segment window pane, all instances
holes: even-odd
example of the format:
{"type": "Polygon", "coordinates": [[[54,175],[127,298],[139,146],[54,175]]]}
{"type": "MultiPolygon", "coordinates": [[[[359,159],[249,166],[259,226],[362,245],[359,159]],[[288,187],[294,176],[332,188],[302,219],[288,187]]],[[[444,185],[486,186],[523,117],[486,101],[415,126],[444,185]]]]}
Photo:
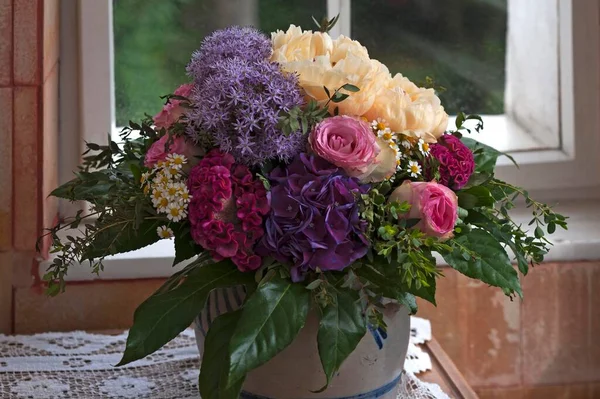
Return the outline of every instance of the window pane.
{"type": "Polygon", "coordinates": [[[130,120],[143,118],[144,113],[154,114],[159,111],[162,104],[159,96],[171,93],[178,85],[187,81],[185,67],[193,51],[198,48],[204,36],[216,29],[232,25],[253,25],[268,33],[277,29],[286,29],[291,23],[305,27],[313,26],[312,15],[319,19],[326,14],[326,0],[117,0],[113,0],[113,12],[116,126],[122,126],[130,120]]]}
{"type": "Polygon", "coordinates": [[[455,114],[459,111],[484,114],[502,114],[504,109],[505,65],[505,54],[507,23],[507,5],[505,0],[351,0],[351,36],[368,48],[370,56],[386,64],[392,73],[400,72],[416,83],[424,83],[427,76],[433,78],[436,85],[448,88],[440,96],[448,114],[455,114]]]}

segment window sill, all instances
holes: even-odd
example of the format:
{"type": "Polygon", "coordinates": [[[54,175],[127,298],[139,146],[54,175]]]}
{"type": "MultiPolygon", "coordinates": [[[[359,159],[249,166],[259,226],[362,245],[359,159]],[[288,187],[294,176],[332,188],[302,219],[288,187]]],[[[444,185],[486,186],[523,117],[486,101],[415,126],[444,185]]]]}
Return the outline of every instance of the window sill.
{"type": "MultiPolygon", "coordinates": [[[[67,281],[111,280],[156,278],[165,278],[182,268],[185,264],[172,267],[174,249],[172,240],[163,240],[143,249],[105,258],[104,271],[98,276],[91,273],[88,263],[71,265],[67,281]]],[[[597,201],[588,200],[564,202],[555,208],[560,212],[569,216],[569,231],[559,230],[551,237],[554,245],[544,262],[594,260],[600,259],[600,211],[597,201]]],[[[526,226],[530,219],[527,209],[514,211],[515,220],[526,226]]],[[[46,261],[39,264],[39,272],[41,277],[50,262],[46,261]]],[[[443,260],[438,263],[443,266],[443,260]]]]}

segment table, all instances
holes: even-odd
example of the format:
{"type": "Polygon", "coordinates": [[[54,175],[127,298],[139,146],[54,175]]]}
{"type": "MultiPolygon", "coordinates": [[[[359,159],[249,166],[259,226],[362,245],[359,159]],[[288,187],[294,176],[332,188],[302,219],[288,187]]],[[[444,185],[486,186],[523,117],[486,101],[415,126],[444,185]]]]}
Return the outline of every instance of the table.
{"type": "Polygon", "coordinates": [[[468,384],[458,369],[434,337],[432,339],[418,346],[430,355],[432,366],[432,370],[420,373],[416,376],[423,381],[438,384],[449,396],[455,399],[476,399],[479,397],[468,384]]]}

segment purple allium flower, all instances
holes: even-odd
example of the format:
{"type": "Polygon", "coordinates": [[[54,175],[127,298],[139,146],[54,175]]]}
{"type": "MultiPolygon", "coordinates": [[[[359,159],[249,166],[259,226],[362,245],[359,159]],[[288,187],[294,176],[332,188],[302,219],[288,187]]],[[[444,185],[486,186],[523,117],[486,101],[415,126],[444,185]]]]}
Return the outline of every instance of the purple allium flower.
{"type": "MultiPolygon", "coordinates": [[[[470,177],[474,171],[475,165],[473,153],[460,139],[450,134],[444,134],[439,138],[437,143],[431,145],[430,154],[439,161],[440,183],[455,190],[459,190],[466,185],[470,177]]],[[[428,170],[428,178],[431,178],[432,171],[428,170]]]]}
{"type": "Polygon", "coordinates": [[[261,165],[268,159],[277,158],[287,162],[306,147],[306,138],[299,129],[286,136],[278,127],[278,118],[281,113],[304,103],[295,75],[282,72],[277,64],[264,60],[252,61],[237,57],[221,60],[213,65],[209,76],[202,81],[196,81],[197,86],[190,97],[195,108],[188,113],[188,117],[197,128],[193,138],[200,143],[209,141],[222,150],[233,155],[237,162],[250,166],[261,165]]]}
{"type": "Polygon", "coordinates": [[[356,198],[359,194],[367,192],[368,186],[360,185],[356,179],[348,177],[340,173],[339,169],[318,157],[301,153],[286,168],[280,167],[273,170],[269,176],[272,183],[271,200],[272,210],[266,221],[265,228],[266,232],[259,243],[256,252],[264,256],[270,255],[280,262],[291,265],[291,274],[294,281],[301,281],[308,270],[341,270],[366,254],[369,242],[365,236],[366,222],[360,219],[356,198]]]}
{"type": "Polygon", "coordinates": [[[212,66],[219,62],[230,58],[237,57],[250,61],[258,61],[268,59],[272,51],[271,42],[268,37],[255,28],[249,27],[236,27],[238,26],[215,31],[204,39],[199,50],[195,51],[187,68],[188,75],[196,81],[201,82],[210,74],[212,66]]]}

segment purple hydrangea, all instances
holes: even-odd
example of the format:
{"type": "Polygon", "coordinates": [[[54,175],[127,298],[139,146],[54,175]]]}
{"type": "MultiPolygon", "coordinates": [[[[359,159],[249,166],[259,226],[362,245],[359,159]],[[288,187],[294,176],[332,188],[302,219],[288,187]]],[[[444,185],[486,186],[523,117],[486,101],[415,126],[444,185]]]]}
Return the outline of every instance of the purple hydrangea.
{"type": "Polygon", "coordinates": [[[265,233],[257,248],[257,253],[266,256],[271,256],[280,262],[291,265],[291,273],[293,281],[301,281],[308,270],[342,270],[357,260],[365,256],[368,248],[368,241],[365,235],[366,222],[359,218],[359,209],[356,200],[358,195],[367,192],[368,186],[360,185],[356,179],[348,177],[340,173],[339,169],[321,158],[302,153],[295,158],[289,166],[275,168],[268,177],[272,181],[271,202],[272,211],[266,220],[265,233]]]}
{"type": "Polygon", "coordinates": [[[235,57],[241,58],[250,61],[259,61],[264,60],[270,57],[272,51],[271,42],[268,37],[255,28],[249,27],[236,27],[238,26],[215,31],[204,39],[199,50],[195,51],[187,68],[188,75],[197,82],[202,82],[210,73],[213,66],[220,61],[235,57]]]}
{"type": "Polygon", "coordinates": [[[303,104],[303,100],[296,75],[282,72],[277,64],[264,60],[249,60],[239,57],[234,57],[219,61],[211,67],[211,74],[202,81],[196,81],[196,87],[190,97],[195,108],[187,114],[195,128],[193,135],[198,143],[210,142],[225,152],[232,154],[237,162],[250,166],[260,165],[273,157],[287,162],[306,147],[306,138],[299,129],[286,136],[278,127],[280,113],[303,104]]]}
{"type": "MultiPolygon", "coordinates": [[[[439,161],[440,183],[454,190],[458,190],[466,185],[475,168],[474,156],[471,150],[458,138],[451,134],[444,134],[439,138],[437,143],[431,145],[431,155],[439,161]]],[[[433,170],[427,170],[427,178],[431,178],[433,174],[433,170]]]]}

